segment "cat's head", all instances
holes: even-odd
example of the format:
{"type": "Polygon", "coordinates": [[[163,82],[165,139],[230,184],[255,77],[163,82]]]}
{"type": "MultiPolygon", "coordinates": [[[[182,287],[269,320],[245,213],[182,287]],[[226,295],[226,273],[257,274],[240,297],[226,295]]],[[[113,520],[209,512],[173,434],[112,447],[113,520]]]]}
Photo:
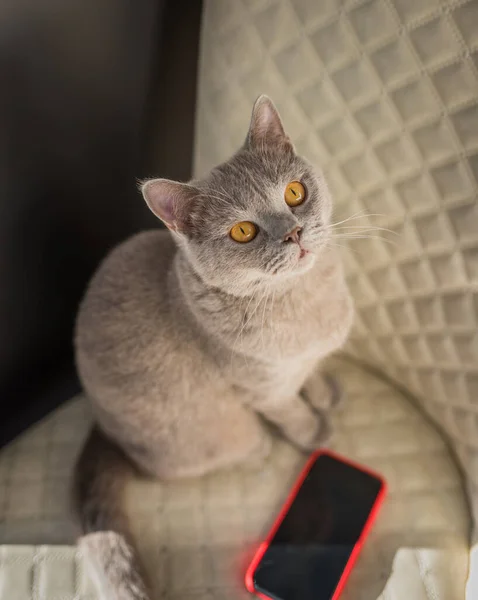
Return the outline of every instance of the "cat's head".
{"type": "Polygon", "coordinates": [[[207,283],[234,294],[242,296],[274,283],[300,276],[311,268],[316,260],[320,260],[320,252],[327,244],[332,207],[330,195],[322,174],[296,153],[289,138],[285,133],[278,112],[269,98],[261,96],[254,105],[249,131],[244,146],[230,159],[212,170],[204,179],[185,184],[162,179],[152,179],[142,183],[142,192],[149,207],[169,228],[195,269],[207,283]]]}

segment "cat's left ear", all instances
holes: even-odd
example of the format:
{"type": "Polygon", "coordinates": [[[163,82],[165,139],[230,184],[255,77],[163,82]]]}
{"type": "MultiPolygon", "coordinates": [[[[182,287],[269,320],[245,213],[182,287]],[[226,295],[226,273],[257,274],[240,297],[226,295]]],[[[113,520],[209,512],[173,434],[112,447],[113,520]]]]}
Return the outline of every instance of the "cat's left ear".
{"type": "Polygon", "coordinates": [[[141,183],[140,188],[146,202],[151,211],[172,231],[180,233],[188,233],[191,227],[190,215],[194,200],[199,193],[193,186],[165,179],[152,179],[141,183]]]}
{"type": "Polygon", "coordinates": [[[286,134],[279,114],[271,99],[265,95],[261,95],[256,101],[254,105],[248,135],[246,141],[246,145],[253,149],[259,150],[263,148],[294,152],[293,144],[290,139],[286,134]]]}

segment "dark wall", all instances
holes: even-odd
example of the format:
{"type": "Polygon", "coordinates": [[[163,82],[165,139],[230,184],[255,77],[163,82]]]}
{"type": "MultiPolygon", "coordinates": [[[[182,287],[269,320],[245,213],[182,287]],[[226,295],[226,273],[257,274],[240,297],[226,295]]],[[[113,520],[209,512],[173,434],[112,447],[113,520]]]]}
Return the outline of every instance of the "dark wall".
{"type": "Polygon", "coordinates": [[[134,232],[157,225],[136,190],[136,178],[155,173],[185,179],[191,174],[197,53],[201,5],[197,2],[156,0],[28,0],[3,0],[0,16],[0,445],[79,389],[73,367],[71,339],[75,313],[86,284],[95,267],[110,247],[134,232]],[[168,140],[174,133],[173,151],[167,152],[168,140]],[[182,97],[175,104],[169,100],[172,92],[182,97]]]}

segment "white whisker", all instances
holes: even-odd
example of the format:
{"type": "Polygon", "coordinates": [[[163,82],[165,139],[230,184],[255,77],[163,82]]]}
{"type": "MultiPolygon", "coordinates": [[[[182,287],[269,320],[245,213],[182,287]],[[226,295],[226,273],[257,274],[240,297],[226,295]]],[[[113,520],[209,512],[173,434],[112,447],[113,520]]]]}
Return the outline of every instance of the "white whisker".
{"type": "Polygon", "coordinates": [[[353,220],[354,220],[362,218],[375,217],[385,217],[388,215],[377,213],[366,213],[365,209],[364,209],[341,221],[329,224],[333,227],[353,220]]]}
{"type": "Polygon", "coordinates": [[[388,239],[382,236],[367,235],[345,234],[340,234],[333,237],[339,239],[368,239],[381,241],[396,246],[397,242],[388,239]]]}
{"type": "Polygon", "coordinates": [[[272,294],[272,298],[270,312],[270,326],[271,336],[274,336],[273,342],[276,338],[276,331],[274,327],[272,322],[274,314],[274,307],[276,295],[276,289],[277,288],[273,287],[272,294]]]}
{"type": "Polygon", "coordinates": [[[263,351],[265,349],[264,338],[265,316],[266,312],[267,304],[270,294],[270,287],[269,285],[266,289],[266,294],[264,303],[264,307],[262,313],[261,334],[261,339],[262,347],[263,351]]]}
{"type": "MultiPolygon", "coordinates": [[[[242,342],[242,334],[244,329],[247,324],[246,319],[247,312],[252,301],[256,297],[258,292],[251,294],[245,310],[240,322],[239,331],[235,339],[231,352],[230,366],[232,365],[232,361],[234,352],[237,344],[240,339],[242,342]]],[[[246,362],[247,365],[247,359],[246,362]]]]}
{"type": "Polygon", "coordinates": [[[388,228],[383,227],[369,226],[357,226],[351,225],[353,226],[337,227],[331,227],[330,230],[335,231],[353,230],[357,230],[359,233],[365,231],[381,231],[389,233],[395,235],[401,235],[395,231],[388,228]]]}

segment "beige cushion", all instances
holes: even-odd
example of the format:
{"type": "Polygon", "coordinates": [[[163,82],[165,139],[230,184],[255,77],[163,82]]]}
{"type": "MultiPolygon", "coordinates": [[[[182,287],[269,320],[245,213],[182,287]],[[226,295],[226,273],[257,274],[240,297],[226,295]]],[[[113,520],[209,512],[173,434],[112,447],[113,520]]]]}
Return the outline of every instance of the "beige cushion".
{"type": "Polygon", "coordinates": [[[197,130],[196,163],[198,174],[207,170],[242,144],[253,100],[263,92],[274,98],[299,151],[324,169],[336,201],[337,221],[362,211],[384,216],[349,222],[384,226],[399,234],[387,242],[376,239],[350,241],[344,252],[350,284],[359,311],[349,353],[381,370],[407,389],[446,432],[467,474],[474,514],[478,517],[478,312],[478,2],[423,0],[362,1],[317,0],[206,0],[202,39],[197,130]]]}
{"type": "Polygon", "coordinates": [[[466,475],[471,507],[475,518],[474,541],[478,542],[478,267],[478,2],[474,0],[322,0],[206,0],[202,39],[197,130],[196,165],[200,174],[232,152],[243,141],[251,105],[258,94],[267,93],[275,100],[299,151],[324,169],[336,200],[336,220],[367,213],[382,215],[348,222],[352,224],[384,226],[399,235],[373,232],[390,240],[370,239],[337,240],[343,247],[350,285],[357,302],[358,316],[348,353],[390,377],[413,397],[444,431],[466,475]]]}
{"type": "MultiPolygon", "coordinates": [[[[348,400],[334,415],[335,436],[332,448],[383,473],[390,486],[390,492],[376,525],[353,572],[344,600],[372,600],[380,595],[390,573],[395,553],[402,546],[430,548],[424,554],[430,565],[446,562],[450,567],[435,574],[416,568],[410,574],[410,582],[423,593],[422,577],[442,591],[433,600],[462,600],[464,592],[469,519],[460,476],[441,436],[399,390],[363,369],[343,361],[337,361],[331,366],[344,383],[348,400]]],[[[140,550],[155,583],[158,597],[181,600],[232,599],[247,597],[243,584],[244,570],[253,550],[273,520],[304,460],[286,443],[276,440],[272,457],[259,469],[237,469],[201,479],[166,485],[145,480],[135,482],[129,487],[127,497],[140,550]]],[[[0,487],[4,496],[0,506],[0,543],[71,544],[75,538],[75,528],[70,515],[68,492],[73,462],[89,425],[88,406],[82,399],[77,399],[55,412],[0,453],[0,487]]],[[[32,549],[3,548],[0,553],[0,599],[11,600],[10,590],[19,582],[38,581],[38,562],[64,560],[76,563],[59,580],[45,576],[42,600],[67,599],[90,600],[92,582],[78,584],[78,576],[88,567],[74,550],[50,546],[35,554],[32,549]],[[72,585],[78,586],[78,596],[73,596],[72,585]],[[61,585],[65,595],[53,593],[61,585]],[[12,559],[23,552],[21,562],[12,559]]],[[[398,565],[414,563],[412,559],[403,554],[398,565]]],[[[408,596],[408,600],[423,600],[421,596],[408,596]]],[[[27,591],[17,599],[29,598],[27,591]]]]}

